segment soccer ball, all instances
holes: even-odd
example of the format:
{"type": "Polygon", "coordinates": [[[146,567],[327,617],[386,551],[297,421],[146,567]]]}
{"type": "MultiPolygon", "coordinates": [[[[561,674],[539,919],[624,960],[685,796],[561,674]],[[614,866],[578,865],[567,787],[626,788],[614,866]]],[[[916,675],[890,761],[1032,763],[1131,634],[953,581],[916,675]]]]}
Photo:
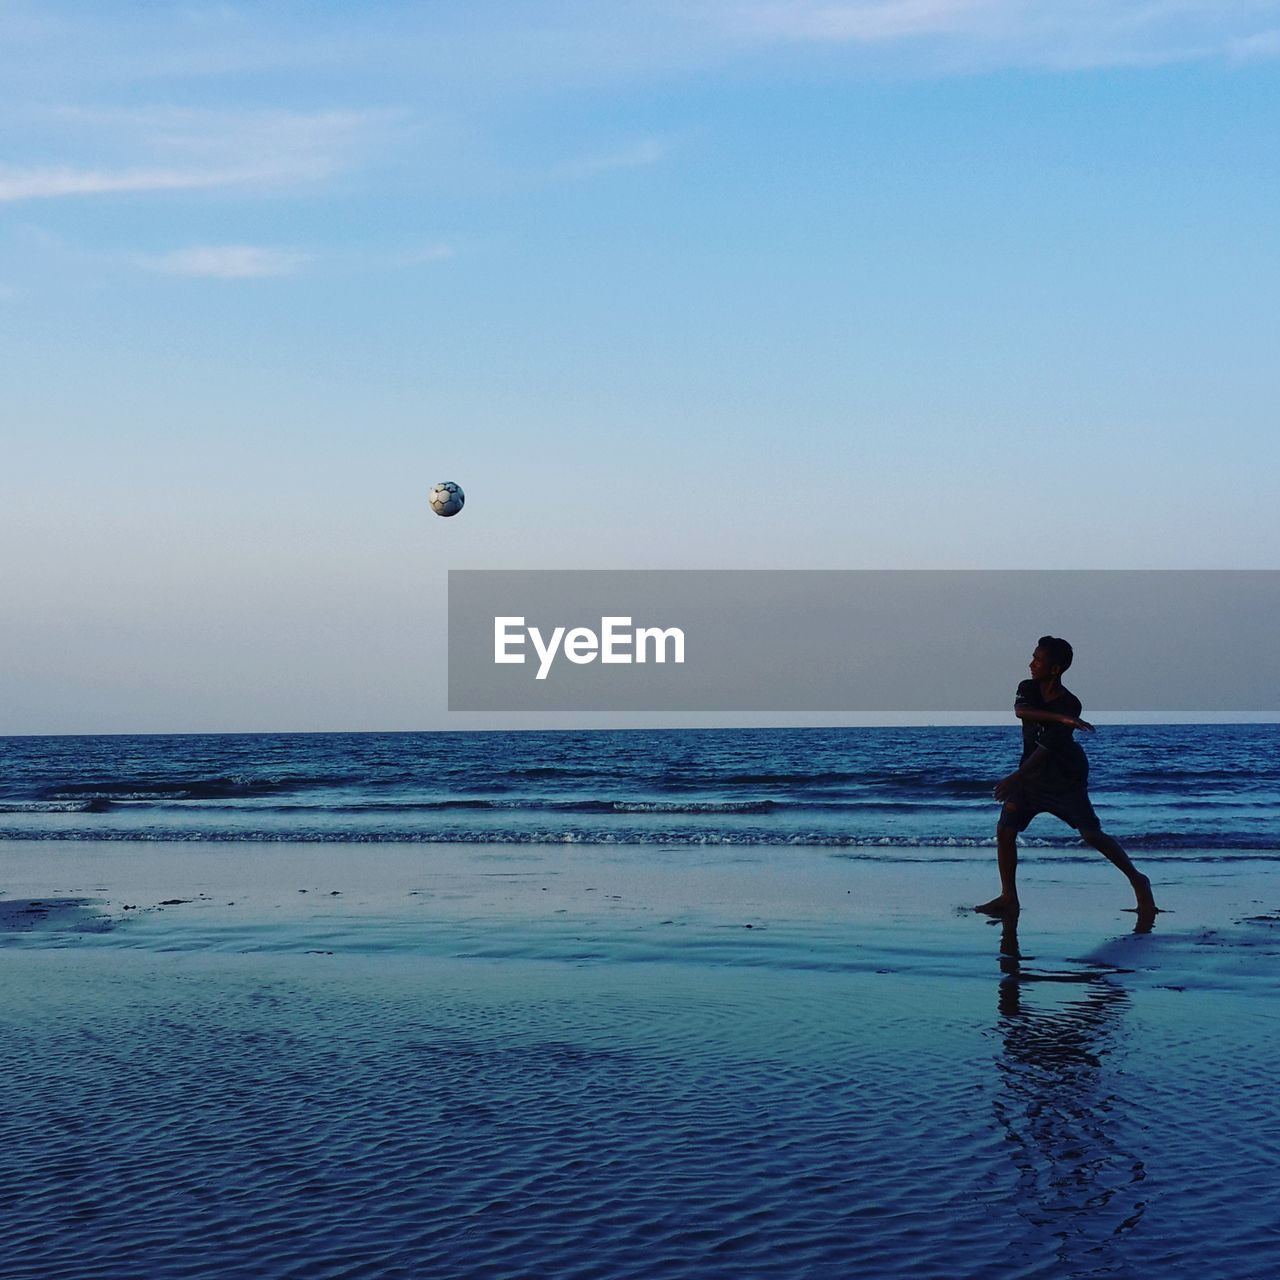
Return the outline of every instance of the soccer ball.
{"type": "Polygon", "coordinates": [[[465,496],[460,486],[453,482],[447,481],[436,484],[431,491],[429,501],[431,508],[438,516],[451,517],[461,511],[465,501],[465,496]]]}

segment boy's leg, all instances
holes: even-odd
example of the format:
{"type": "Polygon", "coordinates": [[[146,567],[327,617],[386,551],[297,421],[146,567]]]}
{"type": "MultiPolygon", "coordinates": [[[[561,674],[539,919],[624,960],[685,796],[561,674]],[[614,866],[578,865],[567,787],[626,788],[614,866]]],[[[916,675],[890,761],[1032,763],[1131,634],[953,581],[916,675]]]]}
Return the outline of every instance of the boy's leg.
{"type": "Polygon", "coordinates": [[[1084,841],[1102,854],[1126,876],[1134,890],[1138,912],[1154,914],[1157,910],[1149,878],[1138,870],[1120,844],[1099,828],[1090,827],[1080,830],[1079,834],[1084,841]]]}
{"type": "Polygon", "coordinates": [[[1011,820],[1016,812],[1016,806],[1011,802],[1006,802],[1002,814],[1002,820],[997,826],[997,856],[1001,890],[998,897],[975,907],[977,911],[992,914],[1010,914],[1018,911],[1020,906],[1016,886],[1017,850],[1017,826],[1003,822],[1006,814],[1011,820]]]}

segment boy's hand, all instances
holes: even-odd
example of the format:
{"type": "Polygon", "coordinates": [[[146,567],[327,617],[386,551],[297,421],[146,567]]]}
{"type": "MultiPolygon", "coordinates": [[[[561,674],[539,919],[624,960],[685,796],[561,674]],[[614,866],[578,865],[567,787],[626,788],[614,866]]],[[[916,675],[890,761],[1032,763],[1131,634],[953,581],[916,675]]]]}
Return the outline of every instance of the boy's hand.
{"type": "Polygon", "coordinates": [[[1076,718],[1072,723],[1076,729],[1083,730],[1092,733],[1096,732],[1095,726],[1085,720],[1076,718]]]}
{"type": "Polygon", "coordinates": [[[1019,780],[1019,773],[1014,773],[1006,777],[997,783],[993,790],[993,797],[998,801],[1004,801],[1013,793],[1019,780]]]}

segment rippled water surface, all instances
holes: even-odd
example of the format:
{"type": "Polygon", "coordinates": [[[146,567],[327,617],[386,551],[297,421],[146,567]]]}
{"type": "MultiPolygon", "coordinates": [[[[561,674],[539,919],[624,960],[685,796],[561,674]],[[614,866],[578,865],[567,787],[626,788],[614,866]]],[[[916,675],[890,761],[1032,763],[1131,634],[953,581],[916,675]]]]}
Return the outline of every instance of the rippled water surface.
{"type": "Polygon", "coordinates": [[[36,985],[41,1002],[9,1002],[0,1160],[6,1217],[6,1277],[350,1276],[899,1277],[1263,1276],[1275,1245],[1277,1148],[1265,1037],[1274,1029],[1255,1000],[1224,996],[1209,1048],[1176,992],[1132,994],[1102,972],[991,974],[938,992],[899,974],[848,976],[703,971],[536,968],[518,976],[485,966],[396,965],[368,958],[326,971],[305,960],[165,966],[135,957],[95,980],[83,970],[84,955],[60,955],[36,985]]]}
{"type": "MultiPolygon", "coordinates": [[[[804,845],[847,849],[851,856],[875,857],[895,848],[980,849],[991,843],[995,815],[990,788],[1019,760],[1020,730],[1010,727],[955,728],[188,736],[0,739],[0,839],[545,843],[804,845]]],[[[1082,738],[1091,758],[1091,790],[1103,823],[1129,846],[1163,856],[1228,856],[1233,850],[1280,857],[1280,725],[1109,726],[1082,738]]],[[[1070,830],[1043,816],[1028,830],[1025,843],[1068,850],[1078,846],[1070,830]]]]}
{"type": "Polygon", "coordinates": [[[1017,760],[1017,729],[7,739],[0,742],[0,1186],[4,1280],[349,1280],[527,1278],[984,1280],[988,1277],[1262,1280],[1280,1248],[1280,1140],[1272,1077],[1280,1043],[1280,739],[1274,726],[1111,728],[1088,740],[1097,809],[1151,874],[1163,913],[1141,932],[1124,879],[1047,818],[1036,820],[1021,871],[1024,911],[1016,931],[966,909],[994,891],[991,783],[1017,760]]]}

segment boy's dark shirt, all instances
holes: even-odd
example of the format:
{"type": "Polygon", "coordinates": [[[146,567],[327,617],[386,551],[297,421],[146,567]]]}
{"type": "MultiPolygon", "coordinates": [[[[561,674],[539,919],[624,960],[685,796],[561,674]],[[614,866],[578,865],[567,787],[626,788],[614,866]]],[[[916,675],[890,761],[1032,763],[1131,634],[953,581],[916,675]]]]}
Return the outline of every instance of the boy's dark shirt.
{"type": "MultiPolygon", "coordinates": [[[[1088,762],[1083,749],[1074,739],[1072,726],[1060,723],[1023,720],[1021,724],[1023,737],[1023,749],[1021,761],[1025,762],[1037,747],[1044,747],[1050,753],[1041,768],[1027,780],[1033,785],[1047,791],[1069,791],[1082,790],[1087,786],[1088,762]]],[[[1015,708],[1044,711],[1079,719],[1082,708],[1080,701],[1063,687],[1051,701],[1044,700],[1038,681],[1027,679],[1019,684],[1015,699],[1015,708]]]]}

